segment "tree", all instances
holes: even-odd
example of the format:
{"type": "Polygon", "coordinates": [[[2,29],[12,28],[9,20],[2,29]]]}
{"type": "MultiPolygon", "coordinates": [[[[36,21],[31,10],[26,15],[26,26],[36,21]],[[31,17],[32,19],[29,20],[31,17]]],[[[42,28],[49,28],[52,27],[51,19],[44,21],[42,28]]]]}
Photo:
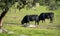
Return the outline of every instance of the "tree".
{"type": "Polygon", "coordinates": [[[17,2],[21,5],[17,5],[17,8],[21,9],[22,8],[23,8],[26,4],[28,8],[30,8],[34,6],[35,6],[36,0],[20,0],[17,2]],[[24,6],[21,6],[22,5],[24,6]]]}
{"type": "Polygon", "coordinates": [[[2,12],[0,16],[0,30],[2,28],[2,20],[3,18],[6,14],[7,13],[9,9],[12,5],[15,4],[15,2],[18,2],[19,1],[22,2],[23,6],[19,8],[22,9],[26,5],[26,1],[23,0],[0,0],[0,3],[2,3],[0,4],[0,7],[3,11],[2,12]],[[1,4],[4,4],[1,6],[1,4]],[[3,10],[4,9],[4,10],[3,10]]]}
{"type": "Polygon", "coordinates": [[[0,30],[2,26],[2,20],[5,15],[8,11],[9,8],[5,8],[1,14],[0,19],[0,30]]]}
{"type": "Polygon", "coordinates": [[[0,16],[0,30],[2,28],[2,20],[4,16],[6,15],[6,13],[8,12],[9,8],[13,3],[11,3],[12,1],[9,0],[0,0],[0,3],[1,3],[0,6],[1,6],[1,8],[3,10],[0,16]],[[2,3],[4,3],[4,5],[1,6],[2,3]],[[4,9],[4,10],[3,10],[4,9]]]}

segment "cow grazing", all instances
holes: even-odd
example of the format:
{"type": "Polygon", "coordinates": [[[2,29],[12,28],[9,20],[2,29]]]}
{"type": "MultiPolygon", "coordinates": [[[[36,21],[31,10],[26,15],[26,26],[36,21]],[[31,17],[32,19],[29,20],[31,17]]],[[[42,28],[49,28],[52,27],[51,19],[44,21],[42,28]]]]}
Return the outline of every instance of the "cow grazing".
{"type": "Polygon", "coordinates": [[[46,20],[44,19],[50,19],[50,23],[54,22],[53,21],[54,13],[52,12],[49,12],[45,13],[41,13],[39,16],[39,20],[42,20],[42,22],[46,20]]]}
{"type": "Polygon", "coordinates": [[[26,24],[30,22],[31,21],[35,21],[35,25],[36,23],[39,24],[39,20],[38,15],[27,15],[22,19],[21,24],[27,23],[26,24]]]}

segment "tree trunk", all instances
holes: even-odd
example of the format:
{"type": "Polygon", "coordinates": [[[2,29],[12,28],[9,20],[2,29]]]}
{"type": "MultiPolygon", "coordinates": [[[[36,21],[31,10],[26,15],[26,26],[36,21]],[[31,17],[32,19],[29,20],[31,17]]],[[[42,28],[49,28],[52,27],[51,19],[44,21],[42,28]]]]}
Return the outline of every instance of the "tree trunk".
{"type": "Polygon", "coordinates": [[[2,20],[0,20],[0,30],[2,26],[2,20]]]}
{"type": "Polygon", "coordinates": [[[5,8],[1,14],[0,17],[0,30],[2,27],[2,20],[5,15],[8,11],[9,8],[5,8]]]}

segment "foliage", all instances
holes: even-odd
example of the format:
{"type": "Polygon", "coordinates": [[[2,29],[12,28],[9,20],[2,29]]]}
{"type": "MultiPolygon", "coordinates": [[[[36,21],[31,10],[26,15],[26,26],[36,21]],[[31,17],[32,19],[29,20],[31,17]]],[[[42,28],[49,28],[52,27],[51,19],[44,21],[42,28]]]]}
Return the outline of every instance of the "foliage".
{"type": "Polygon", "coordinates": [[[36,5],[36,3],[40,3],[40,5],[47,5],[51,8],[48,9],[55,10],[57,7],[57,1],[59,0],[0,0],[0,8],[2,8],[2,9],[6,7],[10,7],[17,2],[18,2],[19,5],[17,5],[17,8],[22,9],[20,8],[24,8],[27,4],[28,7],[32,7],[36,5]]]}

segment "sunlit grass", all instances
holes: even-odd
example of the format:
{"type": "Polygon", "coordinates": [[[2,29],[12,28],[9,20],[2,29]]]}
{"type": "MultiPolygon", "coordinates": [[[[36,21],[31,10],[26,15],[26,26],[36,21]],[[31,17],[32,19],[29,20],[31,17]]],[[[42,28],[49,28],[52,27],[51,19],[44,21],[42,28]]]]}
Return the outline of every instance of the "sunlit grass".
{"type": "Polygon", "coordinates": [[[3,33],[1,34],[0,35],[9,36],[7,35],[12,36],[17,36],[21,35],[34,36],[59,36],[60,31],[56,29],[57,30],[53,29],[46,29],[34,28],[29,28],[17,26],[12,25],[14,26],[5,26],[3,27],[9,31],[13,31],[15,33],[13,34],[6,34],[4,35],[3,33]]]}

